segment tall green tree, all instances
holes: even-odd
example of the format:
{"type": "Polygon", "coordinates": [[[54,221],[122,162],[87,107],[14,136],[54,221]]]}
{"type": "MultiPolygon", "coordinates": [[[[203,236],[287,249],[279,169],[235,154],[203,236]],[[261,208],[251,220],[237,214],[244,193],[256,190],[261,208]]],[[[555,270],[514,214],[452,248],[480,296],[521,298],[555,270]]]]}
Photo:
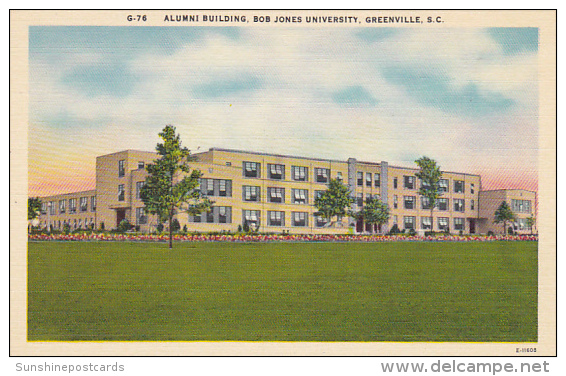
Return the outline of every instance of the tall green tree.
{"type": "Polygon", "coordinates": [[[503,201],[495,212],[494,215],[494,223],[498,224],[503,222],[503,234],[506,235],[507,233],[507,223],[515,220],[515,216],[511,209],[509,205],[506,201],[503,201]]]}
{"type": "Polygon", "coordinates": [[[418,194],[427,200],[429,205],[431,222],[431,231],[433,228],[434,223],[433,216],[433,212],[437,204],[443,193],[440,189],[440,182],[442,175],[442,173],[436,161],[430,158],[423,156],[414,162],[419,166],[419,170],[415,175],[420,179],[421,183],[418,194]]]}
{"type": "Polygon", "coordinates": [[[32,230],[31,229],[31,221],[39,217],[41,210],[41,206],[42,204],[40,199],[36,197],[37,198],[28,198],[28,211],[27,215],[28,221],[28,231],[32,230]]]}
{"type": "Polygon", "coordinates": [[[337,179],[332,179],[329,181],[328,188],[322,194],[315,198],[314,205],[318,210],[313,215],[322,217],[331,222],[333,217],[344,216],[348,213],[348,210],[353,203],[353,199],[347,186],[337,179]]]}
{"type": "Polygon", "coordinates": [[[176,132],[176,128],[168,124],[158,135],[164,141],[157,144],[156,150],[160,157],[147,166],[148,175],[140,193],[141,198],[144,203],[147,212],[158,216],[160,223],[167,222],[169,226],[169,249],[173,244],[173,220],[178,211],[182,211],[195,214],[211,210],[212,202],[202,195],[197,188],[202,175],[201,171],[189,168],[189,162],[195,160],[188,149],[182,146],[180,136],[176,132]]]}
{"type": "Polygon", "coordinates": [[[367,199],[365,205],[361,208],[362,209],[353,215],[357,219],[362,219],[366,224],[375,225],[381,225],[385,224],[389,221],[390,215],[390,210],[387,204],[383,203],[380,199],[374,197],[367,199]]]}

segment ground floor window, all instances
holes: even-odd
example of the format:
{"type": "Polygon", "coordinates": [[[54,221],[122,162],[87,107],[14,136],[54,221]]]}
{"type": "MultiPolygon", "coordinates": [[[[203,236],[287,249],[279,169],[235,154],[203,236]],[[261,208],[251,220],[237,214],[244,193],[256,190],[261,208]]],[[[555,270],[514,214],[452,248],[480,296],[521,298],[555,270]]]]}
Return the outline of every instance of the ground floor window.
{"type": "Polygon", "coordinates": [[[267,212],[268,218],[268,226],[279,226],[277,227],[285,226],[285,212],[281,211],[269,211],[267,212]]]}
{"type": "Polygon", "coordinates": [[[438,229],[441,231],[448,231],[449,222],[449,218],[447,217],[439,217],[438,220],[438,229]]]}
{"type": "Polygon", "coordinates": [[[329,221],[327,218],[320,216],[316,216],[315,223],[316,227],[323,227],[327,225],[329,221]]]}
{"type": "Polygon", "coordinates": [[[405,216],[404,219],[404,229],[408,230],[413,229],[415,229],[415,217],[413,216],[405,216]]]}
{"type": "Polygon", "coordinates": [[[432,222],[430,217],[421,217],[421,229],[426,230],[432,230],[432,222]]]}
{"type": "Polygon", "coordinates": [[[298,227],[306,227],[308,224],[308,216],[306,212],[293,212],[292,215],[292,225],[298,227]]]}
{"type": "Polygon", "coordinates": [[[464,218],[454,218],[454,229],[457,230],[464,230],[464,218]]]}
{"type": "Polygon", "coordinates": [[[136,208],[136,223],[139,225],[146,224],[147,222],[147,216],[146,216],[144,208],[136,208]]]}
{"type": "Polygon", "coordinates": [[[260,226],[261,214],[259,210],[243,210],[242,213],[243,219],[242,217],[242,222],[243,224],[247,223],[250,226],[258,227],[260,226]]]}

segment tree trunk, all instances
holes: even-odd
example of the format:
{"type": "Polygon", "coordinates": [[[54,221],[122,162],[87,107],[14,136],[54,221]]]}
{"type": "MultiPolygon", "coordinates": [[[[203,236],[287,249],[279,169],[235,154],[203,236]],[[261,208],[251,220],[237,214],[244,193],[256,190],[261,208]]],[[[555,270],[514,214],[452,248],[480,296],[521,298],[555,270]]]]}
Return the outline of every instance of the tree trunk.
{"type": "Polygon", "coordinates": [[[169,218],[169,248],[172,249],[173,243],[173,238],[172,221],[173,217],[171,215],[169,218]]]}

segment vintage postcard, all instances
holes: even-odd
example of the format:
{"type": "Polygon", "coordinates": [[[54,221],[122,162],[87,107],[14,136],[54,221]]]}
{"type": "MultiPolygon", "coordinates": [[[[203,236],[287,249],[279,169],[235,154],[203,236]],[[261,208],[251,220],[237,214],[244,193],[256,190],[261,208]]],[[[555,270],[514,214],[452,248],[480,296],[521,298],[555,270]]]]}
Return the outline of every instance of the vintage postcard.
{"type": "Polygon", "coordinates": [[[441,356],[550,356],[556,355],[556,11],[158,11],[14,11],[10,12],[11,242],[11,355],[190,356],[208,355],[441,356]]]}

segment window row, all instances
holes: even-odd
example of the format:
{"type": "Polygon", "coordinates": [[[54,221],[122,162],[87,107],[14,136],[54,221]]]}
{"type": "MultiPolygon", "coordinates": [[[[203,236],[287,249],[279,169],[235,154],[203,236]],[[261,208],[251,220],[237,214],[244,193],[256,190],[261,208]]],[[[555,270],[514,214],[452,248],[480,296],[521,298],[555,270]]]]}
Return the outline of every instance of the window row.
{"type": "MultiPolygon", "coordinates": [[[[296,211],[289,213],[282,211],[266,211],[267,220],[266,218],[267,226],[276,227],[283,227],[289,225],[293,227],[309,227],[309,214],[306,212],[298,212],[296,211]],[[288,213],[290,218],[286,219],[288,213]]],[[[258,227],[261,225],[261,211],[257,210],[242,210],[242,223],[246,223],[251,226],[258,227]]],[[[316,227],[324,227],[328,222],[325,218],[314,216],[313,220],[316,227]]]]}
{"type": "Polygon", "coordinates": [[[359,171],[356,173],[357,185],[357,186],[361,186],[372,187],[372,186],[376,187],[380,187],[381,183],[380,177],[380,173],[374,173],[366,172],[365,175],[365,180],[364,177],[364,173],[359,171]]]}
{"type": "MultiPolygon", "coordinates": [[[[416,209],[416,204],[417,196],[403,196],[403,208],[411,210],[412,209],[416,209]]],[[[441,211],[448,211],[450,206],[449,203],[451,199],[445,198],[439,198],[434,207],[441,211]]],[[[465,201],[464,199],[453,199],[453,210],[457,212],[465,212],[466,208],[465,201]]],[[[431,208],[430,202],[429,198],[421,196],[420,204],[420,208],[424,210],[430,210],[431,208]]],[[[393,195],[393,208],[398,210],[399,204],[399,200],[397,195],[393,195]]],[[[475,199],[469,200],[470,206],[470,210],[475,210],[475,199]]]]}
{"type": "Polygon", "coordinates": [[[520,200],[512,199],[511,202],[511,209],[513,212],[522,213],[531,213],[531,201],[529,200],[520,200]]]}
{"type": "MultiPolygon", "coordinates": [[[[412,190],[417,189],[415,176],[403,176],[403,188],[412,190]]],[[[453,193],[465,193],[465,182],[461,180],[453,180],[453,193]]],[[[439,184],[439,192],[446,193],[450,191],[450,184],[449,179],[440,179],[439,184]]],[[[398,190],[398,178],[394,176],[393,181],[393,188],[398,190]]],[[[475,186],[474,182],[469,184],[470,190],[470,194],[475,194],[475,186]]],[[[428,184],[421,181],[421,186],[425,188],[428,184]]],[[[358,181],[358,185],[362,185],[358,181]]]]}
{"type": "MultiPolygon", "coordinates": [[[[119,160],[118,163],[118,176],[121,177],[125,176],[125,170],[126,172],[125,163],[127,161],[123,160],[119,160]]],[[[138,169],[144,169],[145,167],[145,162],[143,161],[138,161],[137,168],[138,169]]]]}
{"type": "MultiPolygon", "coordinates": [[[[281,187],[268,187],[267,189],[266,202],[271,203],[283,203],[287,202],[286,189],[281,187]]],[[[257,186],[242,186],[242,200],[246,202],[261,202],[261,187],[257,186]]],[[[290,203],[297,204],[309,204],[309,191],[306,189],[290,189],[290,203]]],[[[323,190],[317,190],[315,193],[315,198],[322,194],[323,190]]]]}
{"type": "MultiPolygon", "coordinates": [[[[71,230],[80,229],[94,229],[95,223],[94,218],[76,218],[67,220],[63,220],[51,221],[51,225],[53,229],[61,230],[65,230],[65,227],[68,225],[71,230]]],[[[48,224],[46,220],[41,224],[46,227],[48,224]]]]}
{"type": "MultiPolygon", "coordinates": [[[[286,166],[282,164],[272,164],[268,163],[266,171],[268,179],[277,180],[286,180],[286,166]]],[[[243,161],[243,176],[249,178],[261,178],[261,163],[255,162],[243,161]]],[[[290,179],[296,181],[309,181],[309,168],[304,166],[290,166],[290,179]]],[[[320,183],[328,183],[330,179],[331,170],[327,168],[314,168],[312,179],[312,181],[320,183]]],[[[342,173],[337,171],[337,179],[342,181],[342,173]]]]}
{"type": "MultiPolygon", "coordinates": [[[[403,225],[404,229],[416,229],[417,223],[417,217],[413,216],[403,216],[403,225]]],[[[448,217],[437,217],[437,225],[436,229],[439,231],[448,231],[450,230],[449,226],[450,220],[448,217]]],[[[433,230],[432,223],[432,219],[429,217],[420,217],[420,229],[425,230],[433,230]]],[[[464,218],[453,218],[453,230],[465,230],[465,225],[464,218]]],[[[393,222],[396,223],[396,215],[393,222]]]]}
{"type": "Polygon", "coordinates": [[[226,206],[213,206],[209,212],[205,212],[195,215],[189,215],[189,222],[196,223],[232,223],[232,207],[226,206]]]}
{"type": "Polygon", "coordinates": [[[96,196],[91,196],[89,197],[80,197],[77,202],[77,198],[72,198],[67,200],[63,200],[46,202],[42,202],[41,207],[41,214],[46,214],[49,212],[50,215],[62,214],[67,213],[67,209],[70,214],[74,214],[78,212],[85,212],[89,211],[89,200],[90,202],[90,211],[95,213],[96,209],[96,196]]]}

